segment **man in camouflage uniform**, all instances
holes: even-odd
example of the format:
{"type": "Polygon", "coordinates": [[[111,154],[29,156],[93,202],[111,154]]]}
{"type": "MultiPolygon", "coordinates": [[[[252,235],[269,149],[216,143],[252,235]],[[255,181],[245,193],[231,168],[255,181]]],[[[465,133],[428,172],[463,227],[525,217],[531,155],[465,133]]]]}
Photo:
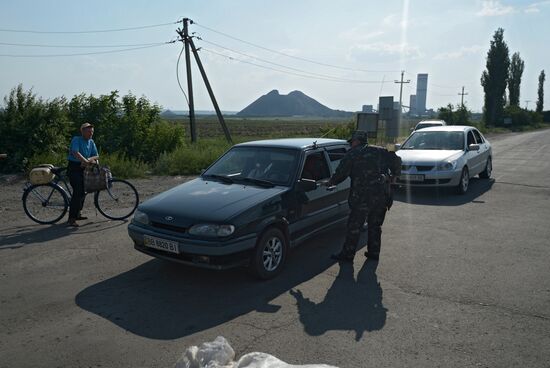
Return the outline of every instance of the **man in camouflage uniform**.
{"type": "Polygon", "coordinates": [[[392,205],[390,181],[401,173],[401,160],[396,154],[381,147],[368,145],[367,132],[363,131],[356,131],[350,140],[352,148],[347,152],[337,168],[335,173],[326,184],[327,187],[333,186],[343,181],[348,177],[352,178],[348,202],[351,210],[348,220],[346,238],[342,250],[330,257],[336,260],[343,261],[350,261],[354,258],[361,231],[366,219],[368,226],[368,251],[364,254],[370,259],[378,260],[381,246],[381,227],[384,221],[386,212],[392,205]]]}

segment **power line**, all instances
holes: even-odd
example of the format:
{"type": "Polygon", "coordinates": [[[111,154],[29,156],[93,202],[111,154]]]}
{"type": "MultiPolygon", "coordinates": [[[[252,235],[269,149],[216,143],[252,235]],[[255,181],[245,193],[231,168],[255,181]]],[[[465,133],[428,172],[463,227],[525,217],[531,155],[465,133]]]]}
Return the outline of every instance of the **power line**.
{"type": "Polygon", "coordinates": [[[0,57],[28,58],[38,57],[42,58],[53,57],[61,57],[82,56],[103,54],[107,54],[114,53],[131,51],[150,48],[162,46],[170,43],[174,43],[176,41],[171,41],[169,42],[161,43],[148,46],[136,47],[123,49],[102,51],[81,53],[65,54],[0,54],[0,57]]]}
{"type": "Polygon", "coordinates": [[[32,30],[10,29],[0,29],[0,32],[22,33],[45,34],[76,34],[99,33],[116,32],[137,30],[153,28],[171,25],[181,23],[181,21],[174,22],[164,23],[159,24],[139,26],[134,27],[122,28],[110,29],[96,30],[74,31],[52,31],[32,30]]]}
{"type": "Polygon", "coordinates": [[[306,62],[318,65],[344,70],[354,71],[358,72],[377,73],[382,73],[399,72],[399,70],[369,70],[354,68],[345,67],[321,62],[292,55],[279,51],[275,50],[235,37],[223,32],[215,30],[206,26],[193,22],[191,23],[210,31],[224,36],[243,43],[274,53],[287,57],[306,62]]]}
{"type": "Polygon", "coordinates": [[[183,42],[182,47],[177,60],[176,68],[176,72],[177,82],[179,86],[179,87],[183,94],[186,100],[186,102],[188,106],[190,109],[189,100],[183,88],[181,85],[179,75],[179,64],[181,57],[182,54],[185,48],[185,44],[183,42]]]}
{"type": "Polygon", "coordinates": [[[322,77],[318,77],[310,75],[297,73],[279,69],[259,64],[254,63],[222,54],[212,50],[207,49],[202,46],[201,50],[221,56],[230,60],[237,61],[242,63],[247,64],[266,69],[276,71],[282,73],[293,75],[305,78],[315,79],[327,81],[349,83],[359,83],[359,84],[363,83],[367,84],[368,83],[375,83],[377,84],[382,82],[380,81],[344,81],[322,77]]]}
{"type": "Polygon", "coordinates": [[[10,46],[25,47],[30,47],[53,48],[111,48],[130,47],[151,46],[161,44],[160,42],[154,43],[128,44],[114,45],[64,45],[42,44],[10,43],[4,42],[0,42],[0,45],[10,46]]]}
{"type": "Polygon", "coordinates": [[[277,63],[261,58],[237,51],[223,46],[216,43],[205,40],[203,38],[197,37],[197,39],[201,41],[218,47],[225,50],[253,59],[266,63],[284,68],[298,72],[307,74],[336,81],[355,83],[363,82],[368,83],[378,83],[378,81],[364,81],[339,77],[317,73],[311,72],[301,69],[292,67],[277,63]]]}

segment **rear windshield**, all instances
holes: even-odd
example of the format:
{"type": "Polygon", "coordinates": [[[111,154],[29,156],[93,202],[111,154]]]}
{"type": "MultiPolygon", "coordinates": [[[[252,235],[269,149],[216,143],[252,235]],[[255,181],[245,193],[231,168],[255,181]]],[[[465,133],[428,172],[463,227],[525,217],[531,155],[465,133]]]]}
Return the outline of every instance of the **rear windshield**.
{"type": "Polygon", "coordinates": [[[403,145],[400,149],[425,150],[464,150],[464,133],[456,131],[449,132],[447,131],[415,131],[403,145]]]}
{"type": "Polygon", "coordinates": [[[421,123],[417,125],[416,130],[429,127],[438,126],[442,126],[442,124],[438,123],[421,123]]]}

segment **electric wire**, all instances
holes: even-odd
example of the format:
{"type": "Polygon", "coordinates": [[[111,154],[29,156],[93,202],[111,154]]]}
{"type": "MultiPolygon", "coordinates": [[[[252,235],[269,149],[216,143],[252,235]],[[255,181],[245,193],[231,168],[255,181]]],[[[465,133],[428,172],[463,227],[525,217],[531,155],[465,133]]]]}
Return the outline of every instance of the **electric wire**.
{"type": "Polygon", "coordinates": [[[336,81],[355,83],[363,82],[366,83],[378,83],[378,81],[364,81],[352,79],[345,78],[334,76],[311,72],[301,69],[292,67],[277,63],[261,58],[228,48],[216,43],[209,41],[202,39],[204,38],[197,37],[197,39],[203,42],[237,54],[253,59],[269,64],[295,71],[296,72],[307,74],[318,77],[329,79],[336,81]]]}
{"type": "Polygon", "coordinates": [[[306,62],[323,66],[328,67],[344,70],[371,73],[382,73],[399,72],[399,70],[368,70],[364,69],[352,68],[336,65],[321,62],[292,55],[279,51],[275,50],[259,45],[253,43],[230,35],[226,33],[219,31],[213,29],[198,23],[194,22],[191,24],[193,24],[210,31],[221,35],[226,37],[249,45],[255,47],[274,53],[287,57],[306,62]]]}
{"type": "Polygon", "coordinates": [[[128,44],[112,45],[64,45],[42,44],[36,44],[18,43],[14,43],[0,42],[0,45],[10,46],[25,47],[30,47],[53,48],[112,48],[127,47],[131,47],[150,46],[160,44],[159,42],[155,43],[128,44]]]}
{"type": "Polygon", "coordinates": [[[92,55],[109,54],[114,53],[131,51],[145,49],[162,46],[170,43],[174,43],[176,41],[171,41],[169,42],[160,43],[147,46],[135,47],[115,50],[111,50],[91,52],[80,53],[64,54],[0,54],[0,57],[29,58],[38,58],[61,57],[84,56],[92,55]]]}
{"type": "Polygon", "coordinates": [[[230,60],[235,61],[246,64],[252,65],[258,67],[283,73],[298,76],[300,77],[314,79],[327,81],[347,83],[353,83],[364,84],[373,83],[377,84],[382,82],[380,81],[345,81],[333,79],[322,77],[318,77],[310,75],[292,72],[271,67],[259,64],[254,63],[233,57],[202,47],[201,50],[221,56],[230,60]]]}
{"type": "Polygon", "coordinates": [[[177,82],[179,86],[179,87],[183,94],[186,100],[186,102],[190,110],[190,104],[186,93],[181,85],[179,75],[179,65],[182,53],[183,53],[185,47],[185,43],[183,43],[182,46],[182,48],[179,54],[177,61],[176,68],[176,72],[177,82]]]}
{"type": "Polygon", "coordinates": [[[171,25],[177,24],[182,22],[180,19],[179,21],[173,22],[150,25],[138,26],[134,27],[122,28],[110,29],[96,30],[74,31],[51,31],[33,30],[11,29],[6,29],[0,28],[0,32],[21,33],[44,34],[76,34],[99,33],[118,32],[125,31],[129,31],[154,28],[171,25]]]}

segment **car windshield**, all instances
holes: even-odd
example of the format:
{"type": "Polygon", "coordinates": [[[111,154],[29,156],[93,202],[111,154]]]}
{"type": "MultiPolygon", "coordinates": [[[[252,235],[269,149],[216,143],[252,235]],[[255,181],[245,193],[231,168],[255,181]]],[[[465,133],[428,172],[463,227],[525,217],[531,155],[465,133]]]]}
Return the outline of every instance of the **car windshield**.
{"type": "Polygon", "coordinates": [[[460,150],[464,149],[464,133],[460,131],[419,131],[414,133],[403,145],[401,149],[424,150],[460,150]]]}
{"type": "Polygon", "coordinates": [[[299,155],[299,151],[279,148],[253,147],[234,147],[210,167],[203,175],[205,177],[219,178],[227,182],[234,181],[242,181],[259,184],[264,183],[272,183],[276,185],[289,185],[293,174],[296,170],[299,155]]]}

